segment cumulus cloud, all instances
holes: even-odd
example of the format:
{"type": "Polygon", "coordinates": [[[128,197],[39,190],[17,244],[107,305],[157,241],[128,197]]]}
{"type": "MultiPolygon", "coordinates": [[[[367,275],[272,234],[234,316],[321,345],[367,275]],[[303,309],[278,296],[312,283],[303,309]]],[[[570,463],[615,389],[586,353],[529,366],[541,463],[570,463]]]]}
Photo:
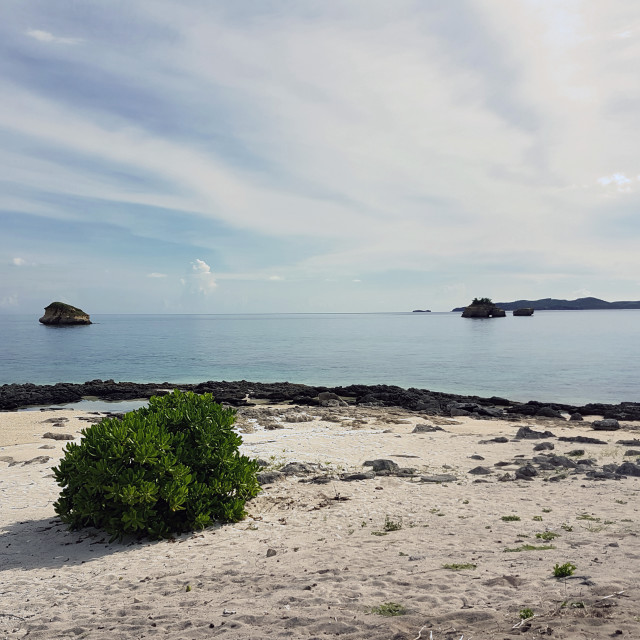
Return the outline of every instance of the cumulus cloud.
{"type": "Polygon", "coordinates": [[[204,261],[200,259],[196,259],[191,265],[191,270],[185,282],[190,288],[191,292],[197,293],[203,295],[207,295],[217,288],[217,283],[209,265],[204,261]]]}
{"type": "Polygon", "coordinates": [[[146,275],[149,278],[166,278],[167,276],[167,274],[153,272],[146,275]]]}
{"type": "Polygon", "coordinates": [[[20,257],[16,257],[12,259],[11,263],[15,266],[23,266],[27,265],[27,261],[24,259],[20,257]]]}
{"type": "Polygon", "coordinates": [[[71,45],[81,44],[83,40],[79,38],[60,37],[56,36],[49,32],[43,30],[31,29],[25,32],[27,36],[44,43],[71,45]]]}

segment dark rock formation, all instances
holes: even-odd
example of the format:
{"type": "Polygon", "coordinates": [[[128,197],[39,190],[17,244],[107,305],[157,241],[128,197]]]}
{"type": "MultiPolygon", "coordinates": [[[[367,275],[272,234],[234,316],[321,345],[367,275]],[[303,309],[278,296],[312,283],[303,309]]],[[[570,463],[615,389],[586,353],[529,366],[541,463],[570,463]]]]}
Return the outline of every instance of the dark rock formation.
{"type": "Polygon", "coordinates": [[[45,308],[45,314],[39,320],[40,323],[47,325],[61,326],[82,325],[91,324],[90,316],[79,308],[60,302],[53,302],[45,308]]]}
{"type": "Polygon", "coordinates": [[[429,309],[424,310],[420,309],[417,309],[413,310],[413,313],[431,313],[431,310],[429,309]]]}
{"type": "Polygon", "coordinates": [[[534,313],[534,309],[529,307],[530,308],[520,308],[513,310],[513,316],[532,316],[534,313]]]}
{"type": "Polygon", "coordinates": [[[603,420],[595,421],[591,425],[593,430],[604,431],[614,431],[620,429],[620,425],[617,419],[604,419],[603,420]]]}
{"type": "Polygon", "coordinates": [[[472,304],[465,308],[462,314],[462,317],[467,318],[485,318],[506,317],[505,311],[492,303],[485,304],[472,304]]]}

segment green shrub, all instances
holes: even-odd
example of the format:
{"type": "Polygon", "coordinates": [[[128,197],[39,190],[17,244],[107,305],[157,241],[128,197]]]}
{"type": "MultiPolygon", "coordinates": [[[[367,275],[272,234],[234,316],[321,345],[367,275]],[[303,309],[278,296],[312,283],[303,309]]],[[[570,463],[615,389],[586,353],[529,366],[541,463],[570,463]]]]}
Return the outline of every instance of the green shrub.
{"type": "Polygon", "coordinates": [[[239,454],[238,448],[243,439],[232,430],[236,412],[215,403],[211,394],[198,395],[175,390],[172,394],[151,398],[148,407],[125,414],[121,419],[107,418],[85,430],[80,444],[68,443],[58,467],[53,469],[56,481],[63,489],[54,507],[61,520],[73,529],[92,526],[104,529],[115,539],[128,534],[146,535],[155,539],[182,532],[205,528],[215,521],[237,522],[245,516],[245,502],[258,494],[260,488],[256,478],[257,462],[239,454]]]}
{"type": "Polygon", "coordinates": [[[479,298],[475,297],[471,303],[471,306],[488,305],[492,305],[493,303],[491,299],[486,297],[479,298]]]}
{"type": "Polygon", "coordinates": [[[576,566],[569,562],[562,565],[556,564],[553,569],[553,573],[554,577],[558,578],[567,577],[571,576],[577,568],[576,566]]]}

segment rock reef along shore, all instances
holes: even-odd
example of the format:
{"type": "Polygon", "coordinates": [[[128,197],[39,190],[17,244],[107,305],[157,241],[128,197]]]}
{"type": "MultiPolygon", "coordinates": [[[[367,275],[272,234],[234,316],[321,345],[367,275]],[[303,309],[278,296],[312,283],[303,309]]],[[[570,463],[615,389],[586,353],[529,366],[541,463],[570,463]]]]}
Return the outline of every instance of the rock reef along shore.
{"type": "Polygon", "coordinates": [[[314,406],[322,404],[318,397],[321,393],[336,394],[345,404],[359,406],[400,407],[412,411],[419,411],[430,415],[461,416],[490,419],[507,419],[515,417],[549,417],[560,418],[569,413],[574,421],[585,415],[600,415],[607,419],[634,421],[640,420],[640,402],[626,402],[615,404],[591,403],[581,406],[533,401],[522,403],[495,396],[487,398],[443,393],[414,388],[407,389],[390,385],[354,385],[331,387],[305,385],[286,382],[264,383],[244,381],[226,382],[209,381],[195,384],[116,382],[112,380],[93,380],[83,383],[58,383],[53,385],[7,384],[0,386],[0,410],[12,410],[33,406],[72,403],[89,396],[109,401],[118,401],[145,398],[178,388],[199,393],[212,393],[218,402],[237,407],[250,405],[255,402],[292,403],[299,405],[314,406]]]}

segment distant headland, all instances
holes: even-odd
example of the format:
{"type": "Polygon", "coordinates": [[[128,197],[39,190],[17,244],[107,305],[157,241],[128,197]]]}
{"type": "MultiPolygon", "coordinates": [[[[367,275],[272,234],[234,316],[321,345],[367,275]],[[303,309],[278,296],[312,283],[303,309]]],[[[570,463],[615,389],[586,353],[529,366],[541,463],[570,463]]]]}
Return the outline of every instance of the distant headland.
{"type": "MultiPolygon", "coordinates": [[[[531,308],[535,310],[587,310],[610,309],[640,309],[640,301],[621,301],[609,302],[593,297],[587,297],[574,300],[568,300],[548,298],[536,300],[519,300],[511,302],[496,302],[495,306],[505,310],[513,310],[523,308],[531,308]]],[[[465,311],[465,306],[452,309],[452,312],[460,312],[465,311]]]]}

